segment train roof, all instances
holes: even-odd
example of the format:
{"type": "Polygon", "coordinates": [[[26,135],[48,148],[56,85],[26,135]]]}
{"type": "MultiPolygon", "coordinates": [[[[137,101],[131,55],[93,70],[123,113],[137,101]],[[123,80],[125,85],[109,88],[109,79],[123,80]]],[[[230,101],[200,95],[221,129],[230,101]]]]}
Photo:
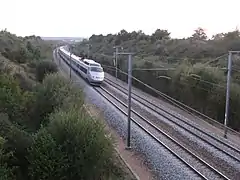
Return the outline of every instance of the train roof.
{"type": "Polygon", "coordinates": [[[90,64],[94,64],[99,65],[101,64],[93,60],[89,59],[83,59],[84,62],[88,62],[90,64]]]}
{"type": "MultiPolygon", "coordinates": [[[[82,58],[75,55],[76,54],[72,54],[71,57],[76,60],[85,62],[89,63],[90,67],[92,64],[93,66],[96,65],[101,67],[101,64],[91,59],[85,59],[87,58],[83,59],[80,59],[82,58]]],[[[61,48],[60,46],[60,50],[64,51],[67,55],[70,55],[70,52],[67,50],[62,46],[61,48]]]]}
{"type": "Polygon", "coordinates": [[[97,63],[93,60],[89,59],[84,59],[83,61],[90,63],[97,63]]]}

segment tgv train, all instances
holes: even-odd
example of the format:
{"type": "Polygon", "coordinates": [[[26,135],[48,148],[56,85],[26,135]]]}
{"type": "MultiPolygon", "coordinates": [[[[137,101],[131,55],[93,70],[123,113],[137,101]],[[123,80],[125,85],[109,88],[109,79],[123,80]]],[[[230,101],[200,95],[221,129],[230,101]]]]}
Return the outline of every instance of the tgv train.
{"type": "Polygon", "coordinates": [[[65,47],[60,47],[58,51],[59,54],[61,58],[65,60],[66,63],[70,66],[76,71],[81,74],[81,76],[87,80],[90,84],[99,85],[104,81],[104,73],[103,69],[100,64],[92,60],[88,59],[83,59],[73,54],[71,54],[71,63],[70,60],[70,52],[69,52],[63,48],[65,47]]]}

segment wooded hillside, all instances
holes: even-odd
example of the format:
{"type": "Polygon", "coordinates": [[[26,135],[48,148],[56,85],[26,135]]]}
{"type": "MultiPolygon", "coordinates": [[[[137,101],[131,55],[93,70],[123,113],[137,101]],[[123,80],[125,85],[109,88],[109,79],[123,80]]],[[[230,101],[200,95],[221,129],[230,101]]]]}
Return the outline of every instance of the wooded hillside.
{"type": "MultiPolygon", "coordinates": [[[[74,47],[74,53],[80,56],[88,56],[105,65],[105,71],[114,74],[114,70],[106,66],[113,66],[113,60],[114,46],[122,46],[125,52],[132,52],[136,53],[133,59],[134,64],[133,68],[133,76],[139,79],[145,83],[171,96],[213,118],[221,122],[224,120],[225,102],[226,73],[228,53],[229,50],[240,50],[240,33],[238,30],[226,33],[220,33],[215,35],[209,39],[202,28],[198,28],[190,37],[182,39],[177,39],[171,38],[170,33],[166,30],[157,29],[152,35],[147,35],[140,31],[128,32],[122,29],[118,34],[98,35],[92,35],[89,40],[85,40],[74,47]],[[162,70],[137,70],[138,68],[142,69],[151,68],[162,68],[162,70]],[[167,76],[171,78],[161,78],[167,76]],[[174,68],[172,70],[166,68],[174,68]]],[[[240,111],[237,110],[240,104],[240,87],[239,82],[240,72],[240,56],[234,54],[233,59],[233,76],[231,85],[230,114],[229,126],[236,130],[240,130],[240,111]]],[[[118,68],[127,73],[127,56],[118,56],[118,68]]],[[[144,90],[149,92],[148,89],[135,81],[133,81],[134,84],[144,90]]],[[[119,77],[125,81],[128,79],[122,73],[119,77]]]]}
{"type": "Polygon", "coordinates": [[[59,74],[57,73],[58,69],[56,65],[52,60],[52,56],[54,48],[57,44],[53,41],[44,41],[39,37],[35,36],[23,37],[19,37],[5,30],[0,31],[0,180],[24,180],[47,179],[57,180],[62,179],[128,179],[124,176],[128,176],[119,164],[114,149],[112,139],[106,136],[103,124],[96,119],[91,118],[84,107],[84,99],[81,90],[59,74]]]}

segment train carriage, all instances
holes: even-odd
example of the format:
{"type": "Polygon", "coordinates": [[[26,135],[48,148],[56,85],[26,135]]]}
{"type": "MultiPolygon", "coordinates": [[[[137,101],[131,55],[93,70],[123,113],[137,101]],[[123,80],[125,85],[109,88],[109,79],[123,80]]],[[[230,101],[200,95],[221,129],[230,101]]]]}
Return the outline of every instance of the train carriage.
{"type": "Polygon", "coordinates": [[[62,47],[59,48],[59,53],[61,57],[62,58],[66,61],[69,66],[73,66],[71,67],[76,71],[91,84],[97,85],[101,85],[104,80],[104,72],[102,66],[101,68],[101,64],[98,63],[93,60],[87,59],[83,59],[83,60],[79,57],[73,54],[71,56],[71,64],[70,61],[70,53],[67,51],[62,47]]]}

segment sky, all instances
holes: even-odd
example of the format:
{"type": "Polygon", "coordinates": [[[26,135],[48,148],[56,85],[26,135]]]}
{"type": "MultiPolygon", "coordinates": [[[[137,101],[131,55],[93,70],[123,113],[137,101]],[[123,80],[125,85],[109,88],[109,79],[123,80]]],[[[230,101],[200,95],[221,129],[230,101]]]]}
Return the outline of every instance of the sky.
{"type": "Polygon", "coordinates": [[[123,29],[130,31],[136,31],[141,30],[147,34],[151,34],[157,29],[166,29],[171,33],[171,37],[177,38],[188,37],[199,27],[205,29],[208,36],[211,37],[213,34],[232,31],[238,27],[240,30],[240,0],[203,0],[199,1],[195,0],[0,0],[1,7],[0,16],[0,29],[8,28],[7,30],[20,36],[35,35],[49,37],[89,37],[93,34],[101,34],[105,35],[109,33],[116,33],[123,29]]]}

